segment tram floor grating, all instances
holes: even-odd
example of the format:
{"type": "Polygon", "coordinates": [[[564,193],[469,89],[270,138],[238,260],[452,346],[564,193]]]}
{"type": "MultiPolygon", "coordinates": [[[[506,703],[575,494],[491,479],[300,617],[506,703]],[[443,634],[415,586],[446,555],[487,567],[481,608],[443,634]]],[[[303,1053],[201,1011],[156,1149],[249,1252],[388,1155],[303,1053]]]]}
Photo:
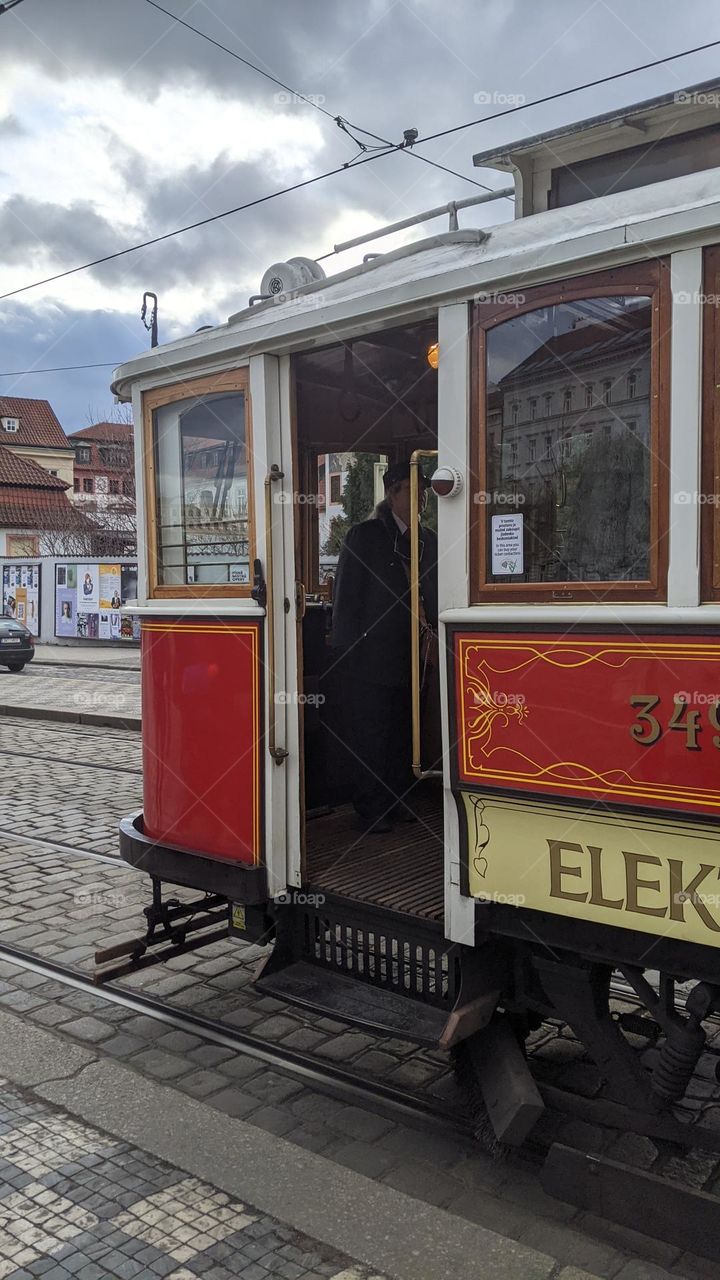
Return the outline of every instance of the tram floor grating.
{"type": "Polygon", "coordinates": [[[423,796],[417,806],[420,821],[410,824],[399,824],[389,833],[368,834],[358,831],[356,816],[351,806],[340,806],[330,813],[314,817],[308,821],[306,830],[307,868],[305,879],[313,888],[429,921],[442,921],[444,873],[442,792],[434,791],[423,796]]]}

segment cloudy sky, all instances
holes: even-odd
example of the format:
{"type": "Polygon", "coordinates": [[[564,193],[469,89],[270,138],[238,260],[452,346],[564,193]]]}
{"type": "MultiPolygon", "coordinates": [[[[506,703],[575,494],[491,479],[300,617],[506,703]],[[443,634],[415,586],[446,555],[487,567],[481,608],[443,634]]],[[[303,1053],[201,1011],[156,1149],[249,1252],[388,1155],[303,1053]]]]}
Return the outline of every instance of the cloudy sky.
{"type": "MultiPolygon", "coordinates": [[[[0,294],[342,165],[357,155],[356,145],[332,122],[142,0],[25,0],[0,16],[0,294]]],[[[418,149],[421,154],[457,171],[457,178],[398,152],[159,245],[0,301],[0,393],[49,398],[68,432],[112,411],[108,367],[60,373],[34,372],[49,366],[120,362],[150,343],[139,317],[143,289],[159,294],[161,340],[171,340],[204,324],[221,322],[248,302],[268,264],[297,254],[318,257],[340,241],[453,198],[479,194],[472,181],[504,186],[501,175],[472,168],[472,152],[710,78],[717,73],[720,50],[713,50],[466,130],[418,149]]],[[[162,0],[164,7],[352,124],[397,142],[411,125],[426,134],[699,44],[720,37],[720,16],[712,0],[611,0],[242,0],[162,0]]],[[[501,201],[461,216],[465,225],[493,223],[511,217],[511,203],[501,201]]],[[[363,250],[324,263],[329,272],[361,259],[363,250]]]]}

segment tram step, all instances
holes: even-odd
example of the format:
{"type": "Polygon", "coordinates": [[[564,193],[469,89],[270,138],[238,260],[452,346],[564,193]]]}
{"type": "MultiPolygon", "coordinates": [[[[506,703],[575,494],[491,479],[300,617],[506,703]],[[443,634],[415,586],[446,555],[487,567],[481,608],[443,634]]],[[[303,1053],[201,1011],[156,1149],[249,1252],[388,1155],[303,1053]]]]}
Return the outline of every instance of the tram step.
{"type": "Polygon", "coordinates": [[[257,979],[254,985],[262,993],[381,1034],[397,1036],[430,1046],[437,1046],[448,1016],[446,1011],[350,977],[341,975],[304,961],[297,961],[278,971],[265,973],[257,979]]]}

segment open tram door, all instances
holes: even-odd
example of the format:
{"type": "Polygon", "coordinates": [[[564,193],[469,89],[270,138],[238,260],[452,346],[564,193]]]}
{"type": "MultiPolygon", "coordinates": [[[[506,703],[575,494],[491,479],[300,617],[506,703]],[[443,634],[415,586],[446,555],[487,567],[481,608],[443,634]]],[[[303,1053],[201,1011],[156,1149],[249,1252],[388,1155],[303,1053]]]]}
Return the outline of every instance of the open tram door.
{"type": "MultiPolygon", "coordinates": [[[[286,548],[293,547],[295,610],[274,603],[276,626],[286,629],[286,651],[297,661],[297,682],[281,696],[288,740],[297,744],[298,761],[286,760],[288,792],[288,889],[285,903],[277,904],[277,943],[259,983],[280,997],[326,1008],[341,1016],[411,1033],[435,1043],[455,997],[444,927],[445,892],[442,748],[422,753],[419,561],[422,545],[417,522],[410,521],[412,551],[405,569],[408,669],[412,671],[412,699],[408,699],[407,734],[417,781],[412,795],[418,821],[400,823],[381,833],[364,831],[352,804],[358,757],[348,727],[352,666],[340,660],[332,635],[334,581],[341,537],[350,521],[368,518],[383,494],[382,475],[390,463],[409,462],[415,511],[420,505],[419,468],[427,475],[434,471],[438,445],[437,315],[409,325],[382,329],[292,357],[289,373],[292,411],[288,413],[283,455],[292,459],[292,475],[283,474],[283,498],[272,505],[286,548]]],[[[433,538],[437,517],[433,495],[423,516],[433,538]]],[[[378,672],[377,699],[383,698],[383,677],[378,672]]]]}

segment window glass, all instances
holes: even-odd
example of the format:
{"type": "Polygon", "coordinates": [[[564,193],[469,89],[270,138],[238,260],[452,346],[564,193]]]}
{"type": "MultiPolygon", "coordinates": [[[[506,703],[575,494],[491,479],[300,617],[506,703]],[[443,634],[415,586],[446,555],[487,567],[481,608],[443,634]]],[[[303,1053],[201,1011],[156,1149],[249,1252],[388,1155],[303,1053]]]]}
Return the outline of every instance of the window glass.
{"type": "Polygon", "coordinates": [[[191,397],[156,409],[153,414],[156,464],[158,583],[162,585],[207,584],[246,584],[250,582],[249,545],[248,477],[245,394],[239,391],[191,397]]]}
{"type": "Polygon", "coordinates": [[[650,572],[650,431],[651,297],[604,297],[546,306],[500,323],[487,332],[487,582],[496,583],[647,580],[650,572]],[[534,405],[542,402],[546,424],[542,450],[533,446],[534,405]],[[601,387],[601,397],[592,395],[593,385],[601,387]]]}

